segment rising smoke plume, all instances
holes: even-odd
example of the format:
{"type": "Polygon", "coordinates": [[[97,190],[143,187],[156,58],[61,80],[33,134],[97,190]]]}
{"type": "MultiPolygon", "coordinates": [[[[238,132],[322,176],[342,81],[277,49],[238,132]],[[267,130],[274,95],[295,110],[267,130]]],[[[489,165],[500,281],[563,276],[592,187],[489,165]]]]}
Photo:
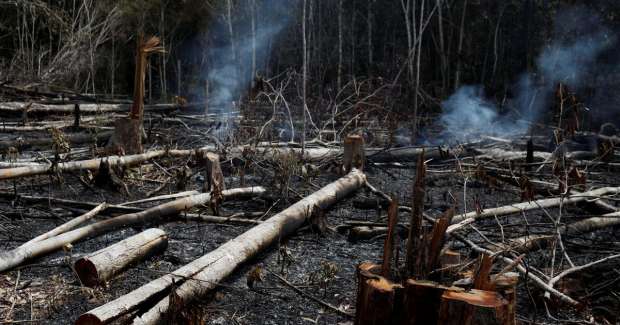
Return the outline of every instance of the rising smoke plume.
{"type": "Polygon", "coordinates": [[[234,22],[234,33],[235,55],[231,52],[230,37],[226,20],[224,16],[210,28],[210,36],[216,41],[217,47],[209,49],[210,67],[207,74],[210,89],[209,100],[209,106],[221,109],[229,109],[233,101],[237,101],[247,90],[254,77],[251,70],[253,55],[253,44],[255,44],[256,60],[256,68],[258,72],[263,72],[269,55],[270,44],[272,44],[279,34],[290,22],[292,17],[285,11],[280,12],[277,8],[289,8],[298,1],[278,0],[257,0],[256,16],[255,43],[253,39],[250,18],[240,22],[234,22]]]}
{"type": "Polygon", "coordinates": [[[519,77],[512,88],[515,96],[506,103],[509,112],[501,115],[497,106],[491,99],[486,98],[482,86],[463,86],[441,104],[444,113],[439,121],[445,126],[444,139],[453,140],[463,140],[479,134],[496,135],[510,135],[526,133],[530,124],[526,121],[536,121],[549,105],[556,86],[560,82],[566,85],[572,90],[579,90],[584,84],[585,76],[597,71],[597,59],[602,52],[614,44],[616,39],[603,25],[600,18],[595,14],[580,7],[562,11],[554,21],[554,37],[550,44],[544,48],[535,61],[536,67],[534,74],[525,73],[519,77]]]}

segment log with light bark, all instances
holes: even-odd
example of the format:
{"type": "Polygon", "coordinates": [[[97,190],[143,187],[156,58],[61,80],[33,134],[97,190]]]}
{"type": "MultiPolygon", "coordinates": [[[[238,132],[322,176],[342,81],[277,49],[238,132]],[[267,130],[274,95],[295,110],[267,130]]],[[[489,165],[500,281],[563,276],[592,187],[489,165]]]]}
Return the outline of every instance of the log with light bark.
{"type": "MultiPolygon", "coordinates": [[[[607,228],[615,227],[620,225],[620,212],[614,212],[595,217],[591,217],[562,226],[557,229],[557,232],[564,236],[573,236],[588,233],[607,228]]],[[[509,240],[510,248],[520,252],[530,252],[546,246],[547,242],[556,238],[556,234],[538,234],[534,235],[527,235],[509,240]]]]}
{"type": "MultiPolygon", "coordinates": [[[[27,261],[61,249],[65,245],[110,232],[114,230],[148,222],[161,222],[164,217],[173,216],[192,208],[209,202],[211,198],[210,193],[201,194],[179,199],[138,212],[122,215],[78,228],[44,240],[31,243],[31,244],[19,247],[13,250],[0,252],[0,272],[6,271],[18,266],[27,261]]],[[[248,187],[223,191],[222,195],[226,199],[232,199],[262,195],[266,190],[261,187],[248,187]]]]}
{"type": "MultiPolygon", "coordinates": [[[[0,104],[0,113],[9,114],[13,115],[22,113],[29,103],[28,114],[43,114],[47,115],[52,114],[72,114],[74,111],[74,104],[60,104],[56,105],[52,104],[44,104],[20,102],[4,102],[0,104]]],[[[87,114],[114,113],[121,112],[128,112],[132,106],[131,104],[106,104],[84,103],[80,105],[80,114],[87,114]]],[[[194,107],[198,107],[205,104],[201,102],[199,103],[192,103],[182,106],[178,104],[161,104],[145,105],[143,110],[151,112],[170,112],[181,108],[194,107]]]]}
{"type": "MultiPolygon", "coordinates": [[[[25,148],[36,147],[50,147],[55,141],[50,137],[41,137],[39,138],[21,139],[0,141],[0,150],[4,150],[10,147],[14,147],[21,150],[25,148]]],[[[64,136],[68,144],[75,145],[86,143],[103,143],[112,136],[112,131],[107,131],[105,132],[100,132],[96,134],[83,133],[69,134],[65,134],[64,136]]]]}
{"type": "Polygon", "coordinates": [[[0,169],[0,180],[12,179],[16,178],[46,174],[52,172],[61,172],[87,170],[98,170],[102,160],[106,160],[111,167],[120,166],[130,166],[138,164],[151,159],[168,155],[172,157],[182,157],[194,155],[197,150],[154,150],[142,154],[122,156],[110,156],[101,158],[78,161],[63,162],[56,165],[45,164],[12,168],[0,169]]]}
{"type": "MultiPolygon", "coordinates": [[[[362,187],[367,177],[360,171],[353,169],[350,173],[301,200],[267,220],[221,246],[215,250],[170,274],[165,275],[117,299],[81,315],[75,324],[105,324],[136,310],[155,297],[159,297],[169,291],[173,284],[181,284],[174,293],[185,303],[198,298],[217,286],[217,284],[231,273],[240,265],[279,239],[290,235],[306,222],[315,209],[325,209],[362,187]]],[[[166,297],[135,321],[135,323],[154,324],[168,311],[170,300],[166,297]]]]}
{"type": "Polygon", "coordinates": [[[141,261],[150,256],[163,252],[167,248],[168,242],[168,236],[163,230],[155,228],[151,228],[93,253],[86,255],[75,262],[74,268],[82,284],[91,287],[104,284],[113,277],[117,275],[130,265],[141,261]]]}
{"type": "Polygon", "coordinates": [[[550,198],[533,201],[514,204],[490,209],[486,209],[482,212],[474,211],[464,214],[458,215],[453,218],[453,224],[448,228],[447,233],[449,234],[464,227],[469,224],[474,223],[477,219],[490,218],[496,216],[500,216],[532,210],[539,209],[545,209],[562,205],[578,203],[594,198],[598,198],[609,195],[620,194],[620,187],[606,187],[575,194],[565,197],[560,197],[550,198]]]}

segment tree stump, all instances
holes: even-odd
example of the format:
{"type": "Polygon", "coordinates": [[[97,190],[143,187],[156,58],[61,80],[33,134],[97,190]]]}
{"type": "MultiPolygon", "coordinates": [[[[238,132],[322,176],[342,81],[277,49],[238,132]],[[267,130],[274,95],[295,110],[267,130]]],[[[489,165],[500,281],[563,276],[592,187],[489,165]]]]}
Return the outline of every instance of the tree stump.
{"type": "Polygon", "coordinates": [[[392,317],[398,314],[393,312],[394,306],[398,305],[397,301],[398,297],[396,289],[401,285],[393,284],[388,280],[376,274],[381,271],[381,266],[368,262],[364,262],[359,265],[357,270],[358,286],[356,308],[355,325],[394,324],[398,322],[392,317]]]}
{"type": "Polygon", "coordinates": [[[143,152],[142,139],[142,134],[143,132],[141,120],[129,118],[121,118],[115,121],[115,130],[107,145],[108,148],[113,148],[127,154],[140,154],[143,152]]]}
{"type": "Polygon", "coordinates": [[[519,274],[514,272],[508,272],[498,276],[492,276],[492,282],[494,285],[495,289],[508,303],[504,312],[506,316],[504,321],[504,325],[516,325],[516,301],[517,303],[516,291],[517,283],[518,285],[519,274]]]}
{"type": "Polygon", "coordinates": [[[357,135],[349,135],[344,141],[344,148],[343,169],[345,173],[350,172],[352,168],[363,170],[365,157],[364,146],[364,140],[361,136],[357,135]]]}
{"type": "Polygon", "coordinates": [[[508,302],[495,292],[473,289],[472,290],[459,292],[455,291],[447,291],[443,293],[439,310],[439,316],[437,324],[442,325],[491,325],[506,324],[505,320],[509,317],[506,313],[508,302]]]}
{"type": "Polygon", "coordinates": [[[442,296],[447,289],[458,290],[458,288],[449,288],[431,281],[408,279],[405,284],[403,296],[403,306],[404,318],[402,324],[412,325],[437,324],[441,300],[442,296]]]}
{"type": "Polygon", "coordinates": [[[138,262],[149,256],[156,254],[165,250],[167,246],[167,236],[164,231],[156,228],[152,228],[128,238],[110,246],[83,257],[75,262],[75,269],[83,285],[91,287],[103,284],[114,276],[119,273],[132,263],[138,262]]]}
{"type": "Polygon", "coordinates": [[[203,153],[202,157],[205,167],[205,181],[203,189],[204,192],[222,191],[226,189],[225,188],[224,177],[221,168],[219,160],[219,155],[213,153],[207,152],[203,153]]]}

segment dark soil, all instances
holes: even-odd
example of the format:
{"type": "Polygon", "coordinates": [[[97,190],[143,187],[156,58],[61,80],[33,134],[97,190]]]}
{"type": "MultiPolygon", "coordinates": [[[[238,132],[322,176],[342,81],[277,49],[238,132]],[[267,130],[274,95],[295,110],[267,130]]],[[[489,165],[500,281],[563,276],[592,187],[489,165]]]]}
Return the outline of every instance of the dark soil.
{"type": "MultiPolygon", "coordinates": [[[[125,229],[74,244],[71,251],[52,254],[0,276],[0,316],[15,320],[37,320],[42,324],[70,324],[81,314],[116,298],[207,253],[251,227],[223,224],[170,222],[162,224],[125,229]],[[131,267],[103,288],[90,289],[81,286],[70,266],[79,256],[101,249],[151,226],[159,227],[169,233],[169,246],[165,253],[131,267]]],[[[206,324],[348,324],[353,320],[294,292],[270,272],[278,273],[305,292],[347,312],[354,313],[356,294],[355,268],[361,261],[380,261],[383,244],[382,237],[366,241],[350,242],[345,235],[330,231],[320,234],[305,226],[285,242],[271,247],[238,269],[214,292],[202,297],[182,314],[204,319],[206,324]],[[246,277],[258,264],[262,264],[263,280],[252,289],[248,288],[246,277]],[[321,270],[331,266],[338,271],[332,276],[321,276],[321,270]],[[291,264],[282,265],[283,251],[291,264]]],[[[518,318],[525,323],[556,323],[571,320],[584,320],[592,314],[597,321],[616,322],[620,304],[620,268],[616,262],[608,262],[577,277],[579,285],[565,288],[567,293],[589,305],[585,310],[577,311],[555,303],[544,303],[541,291],[521,277],[518,295],[518,318]]],[[[428,166],[426,212],[436,217],[457,202],[457,211],[472,210],[476,200],[484,209],[521,201],[519,188],[501,183],[494,185],[456,172],[458,165],[455,161],[430,162],[428,166]]],[[[19,200],[0,199],[0,249],[11,249],[83,212],[78,209],[52,204],[27,204],[19,200]]],[[[71,199],[79,201],[122,203],[130,200],[120,193],[84,185],[78,178],[87,174],[62,174],[62,180],[48,175],[1,183],[5,193],[17,189],[18,194],[71,199]]],[[[521,236],[526,232],[535,233],[549,230],[550,216],[558,216],[559,209],[526,212],[527,226],[521,214],[485,220],[476,224],[478,231],[468,230],[468,237],[482,245],[521,236]]],[[[580,265],[620,251],[620,241],[613,228],[578,237],[563,238],[574,264],[580,265]]],[[[127,170],[125,179],[133,200],[142,198],[187,161],[164,158],[142,167],[127,170]]],[[[370,165],[366,171],[372,185],[398,198],[402,205],[410,205],[415,166],[403,168],[374,167],[370,165]]],[[[334,206],[327,215],[329,226],[336,226],[350,220],[378,221],[387,212],[354,208],[352,203],[355,199],[376,197],[364,189],[334,206]]],[[[303,197],[339,177],[325,170],[321,175],[309,182],[293,176],[292,188],[303,197]]],[[[267,211],[271,205],[270,199],[256,199],[245,202],[226,202],[222,211],[223,215],[244,211],[267,211]]],[[[280,195],[271,183],[273,171],[255,166],[245,177],[246,186],[255,185],[268,186],[272,198],[280,195]]],[[[620,178],[617,174],[599,169],[588,173],[589,186],[620,185],[620,178]]],[[[528,265],[544,270],[551,266],[549,250],[540,250],[524,258],[528,265]]],[[[562,221],[567,223],[592,213],[580,206],[568,206],[562,210],[562,221]]],[[[228,188],[239,187],[238,169],[229,163],[223,166],[228,188]]],[[[450,246],[460,252],[465,265],[477,256],[459,242],[450,241],[450,246]]],[[[182,147],[191,148],[202,144],[204,140],[187,135],[179,137],[182,147]]],[[[268,217],[285,208],[296,200],[295,194],[291,192],[289,201],[281,200],[270,210],[268,217]]],[[[185,132],[181,126],[158,130],[161,135],[170,136],[185,132]]],[[[186,189],[199,189],[202,182],[194,175],[186,189]]],[[[556,256],[555,265],[567,265],[562,256],[556,256]]],[[[177,191],[173,183],[163,193],[177,191]]],[[[409,215],[401,212],[401,221],[407,220],[409,215]]],[[[401,253],[405,243],[400,240],[401,253]]]]}

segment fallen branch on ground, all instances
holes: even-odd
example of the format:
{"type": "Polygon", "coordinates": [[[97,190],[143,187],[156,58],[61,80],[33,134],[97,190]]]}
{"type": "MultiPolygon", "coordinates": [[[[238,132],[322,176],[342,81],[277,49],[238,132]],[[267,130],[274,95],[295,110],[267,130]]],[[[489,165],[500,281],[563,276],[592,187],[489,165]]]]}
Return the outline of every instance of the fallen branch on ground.
{"type": "Polygon", "coordinates": [[[448,228],[447,233],[452,233],[457,230],[462,228],[467,225],[473,223],[478,219],[487,218],[517,213],[530,210],[547,208],[559,206],[561,204],[569,204],[581,202],[594,198],[598,198],[603,196],[615,194],[620,194],[620,187],[606,187],[590,191],[580,193],[564,197],[560,197],[550,198],[504,206],[495,208],[487,209],[480,213],[477,211],[468,212],[468,213],[455,216],[453,220],[453,224],[448,228]]]}
{"type": "MultiPolygon", "coordinates": [[[[180,199],[150,208],[143,211],[122,215],[109,219],[97,222],[59,235],[54,237],[19,247],[10,251],[0,252],[0,272],[6,271],[20,265],[26,261],[59,250],[65,245],[113,231],[113,230],[147,222],[153,222],[167,216],[172,216],[188,209],[204,204],[209,203],[211,199],[211,193],[202,194],[180,199]]],[[[229,199],[259,195],[264,193],[265,189],[261,187],[248,187],[223,191],[222,195],[225,199],[229,199]]]]}

